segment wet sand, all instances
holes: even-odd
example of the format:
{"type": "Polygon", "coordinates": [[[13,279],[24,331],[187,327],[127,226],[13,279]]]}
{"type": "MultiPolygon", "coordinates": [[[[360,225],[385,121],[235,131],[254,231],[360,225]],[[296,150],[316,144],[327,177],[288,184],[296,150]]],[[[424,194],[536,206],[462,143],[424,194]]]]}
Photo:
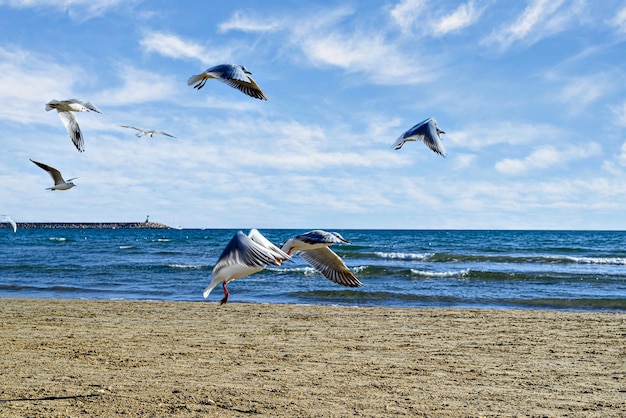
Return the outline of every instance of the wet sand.
{"type": "Polygon", "coordinates": [[[0,325],[0,417],[38,416],[53,417],[96,416],[283,416],[287,417],[406,416],[454,417],[467,416],[543,416],[596,417],[626,416],[626,314],[452,309],[398,309],[228,303],[222,307],[214,303],[99,301],[1,298],[0,325]]]}

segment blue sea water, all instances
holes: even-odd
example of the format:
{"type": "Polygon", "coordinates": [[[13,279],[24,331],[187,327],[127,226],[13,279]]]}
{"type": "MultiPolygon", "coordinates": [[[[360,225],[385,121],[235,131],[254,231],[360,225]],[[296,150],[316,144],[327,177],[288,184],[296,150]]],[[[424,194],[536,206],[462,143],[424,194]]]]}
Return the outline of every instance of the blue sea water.
{"type": "MultiPolygon", "coordinates": [[[[231,295],[230,302],[321,304],[380,307],[529,309],[626,312],[626,232],[612,231],[357,230],[337,230],[352,243],[332,247],[365,285],[359,288],[344,288],[327,280],[311,268],[298,256],[279,267],[270,267],[254,275],[231,282],[228,286],[231,295]]],[[[8,229],[0,229],[0,297],[66,298],[218,302],[222,296],[221,286],[217,287],[206,301],[201,297],[215,262],[236,230],[185,229],[181,230],[101,229],[20,229],[15,233],[8,229]]],[[[306,230],[260,230],[271,241],[278,244],[306,230]]]]}

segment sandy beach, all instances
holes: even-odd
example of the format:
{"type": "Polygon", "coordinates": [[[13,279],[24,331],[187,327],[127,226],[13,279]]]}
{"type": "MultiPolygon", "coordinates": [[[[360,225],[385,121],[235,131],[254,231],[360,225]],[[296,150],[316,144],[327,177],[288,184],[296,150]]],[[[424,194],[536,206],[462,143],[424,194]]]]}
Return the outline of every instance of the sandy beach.
{"type": "Polygon", "coordinates": [[[363,416],[550,416],[589,417],[626,416],[626,315],[612,313],[439,309],[396,309],[285,305],[154,302],[102,301],[3,298],[0,322],[0,417],[136,416],[301,416],[324,417],[363,416]]]}

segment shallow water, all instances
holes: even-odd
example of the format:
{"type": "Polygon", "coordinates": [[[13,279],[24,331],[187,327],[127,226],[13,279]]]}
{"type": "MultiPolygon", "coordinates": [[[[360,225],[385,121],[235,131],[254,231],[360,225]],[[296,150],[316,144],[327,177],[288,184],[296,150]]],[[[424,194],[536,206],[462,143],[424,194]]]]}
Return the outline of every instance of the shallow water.
{"type": "MultiPolygon", "coordinates": [[[[460,307],[577,310],[626,312],[626,231],[472,231],[442,230],[394,231],[384,230],[337,230],[352,243],[332,247],[365,285],[359,288],[344,288],[325,279],[298,257],[278,267],[270,267],[260,273],[230,282],[231,302],[327,304],[388,307],[460,307]]],[[[8,229],[0,229],[0,296],[15,297],[203,301],[202,295],[214,264],[228,241],[237,230],[20,229],[15,233],[8,229]]],[[[260,230],[269,239],[278,245],[304,230],[282,230],[260,230]]],[[[219,285],[206,300],[218,302],[222,296],[219,285]]]]}

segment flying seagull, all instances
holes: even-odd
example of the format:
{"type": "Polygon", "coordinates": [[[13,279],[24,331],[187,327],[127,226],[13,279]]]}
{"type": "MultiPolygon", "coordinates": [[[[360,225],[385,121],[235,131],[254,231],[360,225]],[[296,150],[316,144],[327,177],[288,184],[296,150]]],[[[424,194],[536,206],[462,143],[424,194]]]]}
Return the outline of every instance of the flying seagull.
{"type": "Polygon", "coordinates": [[[139,131],[134,135],[139,138],[143,136],[148,136],[151,138],[153,138],[155,134],[159,134],[173,138],[175,138],[174,136],[170,134],[163,131],[157,130],[147,130],[145,129],[132,126],[124,125],[119,125],[120,127],[132,129],[139,131]]]}
{"type": "Polygon", "coordinates": [[[60,118],[65,126],[70,137],[79,152],[84,152],[84,144],[83,137],[74,112],[84,112],[93,111],[98,113],[102,113],[91,102],[79,99],[69,99],[67,100],[52,100],[46,104],[45,111],[56,109],[60,118]]]}
{"type": "Polygon", "coordinates": [[[53,187],[48,188],[45,190],[66,190],[70,189],[76,185],[71,181],[79,178],[77,177],[71,178],[66,181],[63,178],[60,171],[52,167],[42,163],[35,161],[31,159],[32,162],[41,168],[49,173],[55,183],[53,187]]]}
{"type": "Polygon", "coordinates": [[[204,298],[207,298],[215,286],[222,282],[224,293],[223,299],[221,299],[220,304],[226,304],[230,295],[226,287],[227,283],[235,279],[247,276],[262,270],[268,264],[280,265],[284,261],[289,260],[291,257],[282,251],[268,240],[256,229],[252,229],[247,236],[241,230],[234,235],[223,251],[212,271],[210,285],[204,290],[203,294],[204,298]]]}
{"type": "Polygon", "coordinates": [[[362,284],[349,269],[340,257],[329,248],[329,246],[338,243],[350,243],[337,232],[329,232],[321,230],[313,230],[304,234],[298,235],[288,240],[282,245],[281,250],[290,255],[295,252],[299,252],[300,256],[325,277],[330,280],[338,284],[348,287],[360,287],[362,284]]]}
{"type": "Polygon", "coordinates": [[[200,74],[191,76],[188,80],[188,85],[193,85],[198,90],[203,87],[208,79],[215,78],[241,91],[245,94],[254,98],[262,100],[270,100],[256,83],[251,76],[252,73],[243,66],[234,64],[221,64],[209,68],[200,74]]]}
{"type": "Polygon", "coordinates": [[[396,150],[400,149],[406,141],[423,141],[425,145],[433,151],[445,157],[446,153],[441,140],[440,134],[445,134],[445,132],[439,129],[437,121],[433,118],[428,118],[413,127],[401,135],[392,146],[396,150]]]}
{"type": "Polygon", "coordinates": [[[15,221],[9,216],[7,215],[3,215],[4,219],[4,222],[8,222],[11,225],[14,232],[15,233],[17,229],[17,225],[15,221]]]}

